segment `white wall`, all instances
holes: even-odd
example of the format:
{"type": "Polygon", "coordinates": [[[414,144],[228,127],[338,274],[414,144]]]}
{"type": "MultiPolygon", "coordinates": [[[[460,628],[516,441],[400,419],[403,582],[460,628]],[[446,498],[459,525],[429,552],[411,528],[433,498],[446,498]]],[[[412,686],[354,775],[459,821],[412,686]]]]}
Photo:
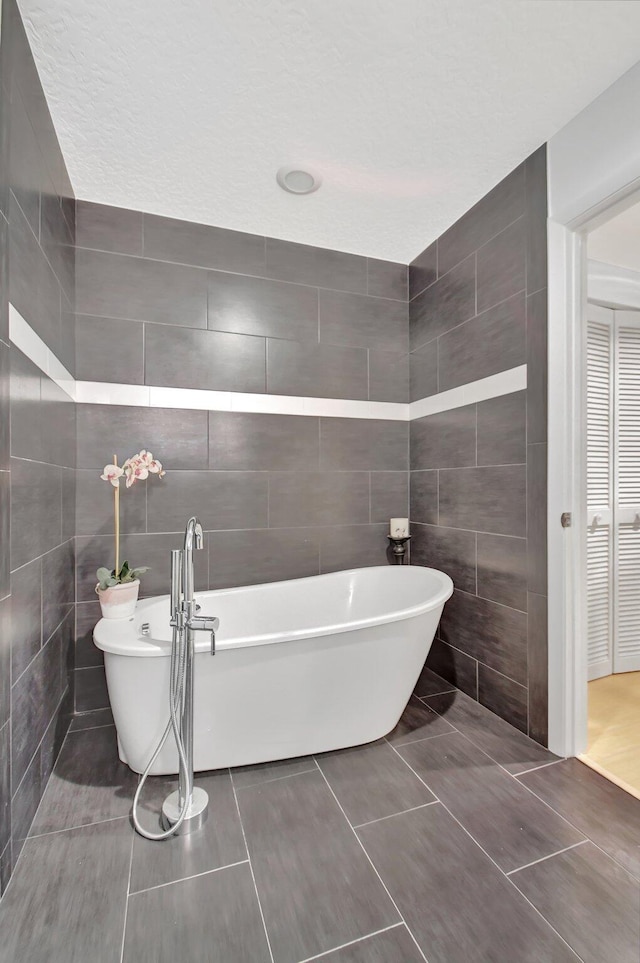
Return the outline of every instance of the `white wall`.
{"type": "Polygon", "coordinates": [[[548,151],[549,217],[563,224],[568,224],[611,197],[637,182],[640,177],[640,126],[638,122],[640,99],[640,61],[549,140],[548,151]]]}

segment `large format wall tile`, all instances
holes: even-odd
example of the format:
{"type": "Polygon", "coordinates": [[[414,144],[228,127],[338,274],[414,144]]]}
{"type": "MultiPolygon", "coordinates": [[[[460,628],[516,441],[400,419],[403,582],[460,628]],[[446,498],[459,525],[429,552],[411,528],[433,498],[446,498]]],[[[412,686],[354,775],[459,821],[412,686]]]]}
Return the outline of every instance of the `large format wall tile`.
{"type": "Polygon", "coordinates": [[[320,332],[320,341],[329,344],[341,344],[395,351],[402,351],[408,348],[407,328],[408,308],[405,302],[389,300],[337,292],[321,290],[319,300],[320,332]]]}
{"type": "Polygon", "coordinates": [[[410,332],[411,350],[415,350],[427,342],[473,317],[476,312],[476,278],[475,257],[470,257],[447,274],[441,276],[410,303],[410,332]]]}
{"type": "Polygon", "coordinates": [[[319,419],[314,417],[235,412],[209,412],[209,468],[220,470],[309,470],[319,467],[319,419]]]}
{"type": "Polygon", "coordinates": [[[438,389],[442,391],[484,378],[522,364],[526,362],[526,339],[525,298],[523,294],[519,294],[475,317],[463,325],[443,335],[438,341],[438,389]]]}
{"type": "Polygon", "coordinates": [[[209,566],[209,588],[218,589],[312,576],[319,573],[319,547],[320,531],[316,529],[297,528],[291,529],[279,528],[236,531],[220,531],[208,533],[209,566]]]}
{"type": "Polygon", "coordinates": [[[463,468],[440,472],[439,505],[439,523],[446,526],[508,535],[523,536],[526,532],[525,504],[526,488],[526,466],[501,466],[497,467],[463,468]]]}
{"type": "Polygon", "coordinates": [[[453,580],[457,589],[476,594],[476,533],[445,528],[435,525],[425,525],[417,523],[412,526],[411,560],[412,564],[428,566],[446,572],[453,580]]]}
{"type": "Polygon", "coordinates": [[[366,349],[347,345],[313,344],[267,339],[267,389],[270,393],[301,396],[360,399],[368,399],[368,357],[366,349]]]}
{"type": "Polygon", "coordinates": [[[411,520],[423,524],[438,525],[438,472],[434,470],[410,471],[410,514],[411,520]]]}
{"type": "Polygon", "coordinates": [[[524,613],[477,597],[464,591],[456,590],[444,609],[440,632],[441,638],[469,655],[513,679],[525,684],[527,679],[527,619],[524,613]]]}
{"type": "Polygon", "coordinates": [[[368,351],[369,369],[369,400],[404,404],[409,402],[409,385],[410,381],[409,356],[406,352],[399,353],[381,350],[371,349],[368,351]]]}
{"type": "Polygon", "coordinates": [[[296,243],[272,238],[266,238],[266,275],[273,278],[340,291],[367,294],[367,259],[360,256],[296,243]]]}
{"type": "Polygon", "coordinates": [[[502,231],[525,212],[525,165],[521,164],[466,213],[438,239],[438,268],[440,274],[447,272],[464,258],[502,231]]]}
{"type": "Polygon", "coordinates": [[[528,693],[527,686],[516,682],[499,672],[493,670],[479,662],[478,667],[478,696],[479,702],[523,732],[527,732],[528,726],[528,693]]]}
{"type": "Polygon", "coordinates": [[[144,384],[144,325],[120,319],[106,318],[77,315],[75,327],[75,340],[76,362],[75,377],[79,380],[108,382],[124,384],[144,384]]]}
{"type": "Polygon", "coordinates": [[[80,404],[77,408],[78,454],[77,461],[78,468],[102,469],[106,463],[111,461],[114,453],[118,456],[120,465],[128,457],[144,448],[152,451],[166,469],[187,467],[193,469],[208,467],[208,450],[203,441],[207,436],[207,415],[206,411],[118,406],[108,406],[80,404]]]}
{"type": "Polygon", "coordinates": [[[174,326],[145,324],[145,383],[152,385],[225,391],[264,392],[266,387],[265,378],[265,338],[215,331],[184,330],[174,326]]]}
{"type": "Polygon", "coordinates": [[[369,522],[369,474],[364,471],[305,473],[299,472],[272,472],[269,476],[269,523],[271,527],[304,527],[317,525],[356,524],[365,524],[369,522]]]}
{"type": "Polygon", "coordinates": [[[413,260],[409,266],[409,297],[411,301],[414,298],[437,279],[438,273],[437,246],[437,242],[433,242],[430,246],[425,249],[418,257],[413,260]]]}
{"type": "Polygon", "coordinates": [[[144,256],[149,258],[253,275],[263,275],[265,263],[265,237],[180,220],[146,214],[143,217],[144,239],[144,256]]]}
{"type": "Polygon", "coordinates": [[[477,595],[523,611],[527,611],[527,546],[526,539],[507,536],[477,533],[477,554],[478,576],[477,595]]]}
{"type": "Polygon", "coordinates": [[[525,271],[525,235],[526,227],[524,218],[520,218],[477,251],[477,310],[481,312],[525,289],[526,278],[525,271]]]}
{"type": "Polygon", "coordinates": [[[467,405],[414,420],[410,424],[410,453],[412,470],[467,467],[476,465],[476,405],[467,405]]]}
{"type": "Polygon", "coordinates": [[[140,212],[78,200],[76,206],[76,245],[81,248],[87,248],[123,254],[136,255],[143,255],[143,216],[140,212]]]}
{"type": "Polygon", "coordinates": [[[158,484],[149,486],[147,497],[147,527],[150,532],[182,532],[187,519],[192,515],[198,516],[205,531],[225,529],[254,529],[268,526],[268,474],[264,472],[228,472],[176,471],[169,474],[158,484]]]}
{"type": "Polygon", "coordinates": [[[372,471],[370,477],[370,510],[371,522],[386,522],[393,517],[408,517],[409,481],[409,473],[405,471],[386,472],[372,471]]]}
{"type": "Polygon", "coordinates": [[[439,638],[434,638],[425,665],[473,699],[477,699],[478,688],[477,681],[477,661],[453,646],[448,645],[439,638]]]}
{"type": "Polygon", "coordinates": [[[527,399],[525,391],[518,391],[482,402],[477,405],[477,465],[526,464],[526,407],[527,399]]]}
{"type": "Polygon", "coordinates": [[[361,419],[320,418],[320,469],[325,470],[373,470],[377,471],[406,470],[408,466],[408,427],[406,422],[361,419]]]}
{"type": "Polygon", "coordinates": [[[325,526],[320,531],[320,574],[342,570],[388,564],[390,560],[388,537],[388,522],[384,524],[359,525],[325,526]]]}
{"type": "Polygon", "coordinates": [[[367,294],[378,297],[395,299],[404,301],[408,300],[408,265],[400,263],[367,258],[367,294]]]}
{"type": "Polygon", "coordinates": [[[93,315],[203,328],[207,327],[207,272],[181,265],[171,264],[123,255],[99,252],[78,248],[76,262],[76,309],[80,314],[93,315]]]}
{"type": "Polygon", "coordinates": [[[315,288],[272,280],[246,277],[239,275],[211,272],[209,276],[208,301],[208,327],[213,330],[301,341],[318,342],[318,292],[315,288]]]}

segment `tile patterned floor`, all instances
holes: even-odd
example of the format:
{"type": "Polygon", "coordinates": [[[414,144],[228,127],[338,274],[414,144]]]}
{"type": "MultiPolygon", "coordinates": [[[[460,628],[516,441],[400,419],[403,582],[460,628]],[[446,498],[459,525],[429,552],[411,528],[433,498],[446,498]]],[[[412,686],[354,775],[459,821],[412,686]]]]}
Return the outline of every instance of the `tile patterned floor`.
{"type": "MultiPolygon", "coordinates": [[[[114,729],[106,712],[74,721],[0,909],[0,961],[6,963],[293,963],[320,959],[326,963],[598,963],[638,963],[640,942],[640,803],[575,760],[559,760],[427,670],[397,728],[384,739],[363,747],[306,758],[199,775],[197,781],[210,793],[210,816],[201,833],[160,843],[149,842],[133,833],[128,815],[135,778],[116,758],[114,729]]],[[[155,778],[145,794],[144,817],[150,828],[158,826],[159,807],[172,780],[155,778]]]]}

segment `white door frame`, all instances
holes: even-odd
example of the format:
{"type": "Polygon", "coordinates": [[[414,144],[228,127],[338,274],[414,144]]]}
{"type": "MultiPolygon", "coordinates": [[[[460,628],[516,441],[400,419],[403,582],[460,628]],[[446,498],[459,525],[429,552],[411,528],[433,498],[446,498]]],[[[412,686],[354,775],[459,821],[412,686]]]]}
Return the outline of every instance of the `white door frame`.
{"type": "Polygon", "coordinates": [[[636,169],[637,176],[614,193],[607,191],[604,183],[594,182],[588,194],[589,205],[577,215],[548,221],[548,546],[549,712],[549,748],[561,755],[574,756],[586,751],[587,735],[586,559],[586,297],[587,280],[586,232],[637,200],[640,187],[640,164],[636,169]],[[561,521],[562,512],[571,512],[572,526],[563,529],[561,521]]]}

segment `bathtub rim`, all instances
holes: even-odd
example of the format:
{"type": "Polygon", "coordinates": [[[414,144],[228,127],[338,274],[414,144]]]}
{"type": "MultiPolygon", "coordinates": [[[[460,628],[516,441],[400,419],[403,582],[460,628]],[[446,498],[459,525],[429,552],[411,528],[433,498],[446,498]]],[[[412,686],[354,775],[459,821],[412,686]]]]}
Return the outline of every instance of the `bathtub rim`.
{"type": "MultiPolygon", "coordinates": [[[[416,565],[403,568],[428,572],[436,576],[440,584],[437,591],[415,605],[383,614],[340,623],[334,623],[283,632],[248,636],[218,641],[217,651],[222,652],[245,648],[318,638],[357,631],[379,625],[389,624],[421,616],[446,603],[453,593],[455,585],[449,575],[437,569],[416,565]]],[[[94,644],[105,653],[119,656],[142,658],[170,658],[171,640],[159,640],[139,635],[138,629],[145,611],[160,600],[169,599],[167,594],[154,596],[141,600],[138,604],[135,615],[127,619],[100,619],[93,631],[94,644]]],[[[302,584],[338,575],[349,576],[359,572],[383,571],[396,570],[390,566],[369,566],[287,580],[221,589],[207,589],[196,593],[197,599],[204,596],[208,599],[217,593],[232,594],[243,592],[248,594],[267,585],[275,587],[293,582],[302,584]]],[[[210,641],[207,633],[198,633],[195,638],[194,649],[195,654],[210,652],[210,641]]]]}

